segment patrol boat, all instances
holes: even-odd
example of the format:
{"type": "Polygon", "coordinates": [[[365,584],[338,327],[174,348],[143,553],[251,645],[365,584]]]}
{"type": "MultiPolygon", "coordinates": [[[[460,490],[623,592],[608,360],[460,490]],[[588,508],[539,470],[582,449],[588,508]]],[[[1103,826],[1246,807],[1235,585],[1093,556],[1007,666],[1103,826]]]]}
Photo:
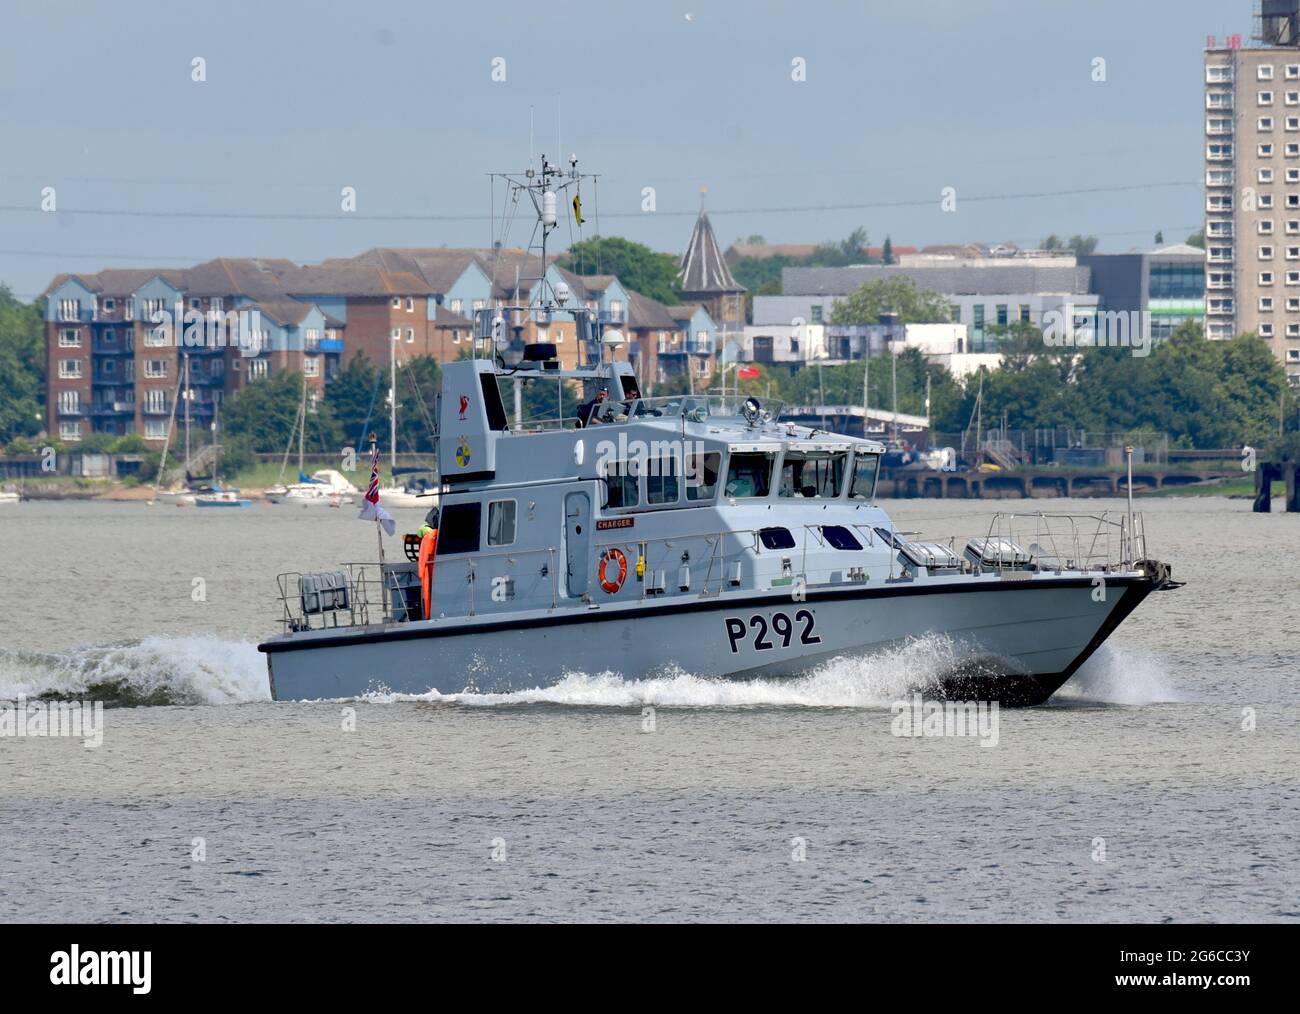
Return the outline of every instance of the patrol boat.
{"type": "MultiPolygon", "coordinates": [[[[552,685],[573,673],[618,673],[628,680],[675,672],[730,679],[795,677],[836,658],[872,655],[931,634],[950,642],[952,666],[925,689],[951,697],[1033,706],[1050,698],[1150,592],[1176,587],[1167,565],[1148,558],[1139,514],[997,515],[976,538],[918,542],[897,528],[874,497],[884,445],[781,422],[779,402],[713,396],[643,397],[630,364],[615,358],[624,336],[587,307],[541,277],[525,305],[482,311],[476,325],[475,358],[445,364],[436,421],[442,486],[435,552],[420,564],[420,539],[406,535],[402,559],[371,562],[346,564],[334,572],[280,574],[283,632],[262,644],[275,699],[347,698],[383,691],[409,694],[514,691],[552,685]],[[531,426],[510,418],[503,395],[517,383],[579,386],[583,400],[575,418],[531,426]],[[553,320],[562,313],[573,319],[581,357],[562,366],[554,343],[521,341],[527,318],[553,320]]],[[[516,183],[535,200],[544,231],[555,219],[556,191],[582,178],[545,164],[516,183]]]]}

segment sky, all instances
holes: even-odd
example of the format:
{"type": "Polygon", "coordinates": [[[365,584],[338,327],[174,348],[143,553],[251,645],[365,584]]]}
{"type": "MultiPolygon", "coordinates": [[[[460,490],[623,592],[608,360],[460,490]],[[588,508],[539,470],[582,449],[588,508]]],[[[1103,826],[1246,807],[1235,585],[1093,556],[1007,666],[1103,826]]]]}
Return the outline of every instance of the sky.
{"type": "MultiPolygon", "coordinates": [[[[1098,235],[1103,253],[1150,246],[1158,230],[1172,243],[1199,229],[1203,216],[1203,51],[1207,35],[1250,34],[1252,0],[872,0],[775,0],[395,2],[9,0],[0,10],[0,282],[30,300],[59,272],[188,264],[218,256],[277,256],[304,262],[386,246],[487,246],[495,237],[487,172],[521,171],[531,153],[578,160],[600,180],[584,193],[585,235],[619,235],[674,253],[684,249],[702,198],[722,245],[756,233],[775,243],[839,240],[861,225],[876,246],[889,234],[895,246],[982,241],[1034,245],[1048,233],[1098,235]],[[344,187],[355,187],[356,211],[341,210],[344,187]],[[54,188],[55,212],[41,210],[44,188],[54,188]],[[955,189],[956,210],[943,210],[942,194],[955,189]],[[654,211],[644,211],[644,188],[654,188],[654,211]]],[[[527,245],[526,232],[506,233],[506,245],[527,245]]]]}

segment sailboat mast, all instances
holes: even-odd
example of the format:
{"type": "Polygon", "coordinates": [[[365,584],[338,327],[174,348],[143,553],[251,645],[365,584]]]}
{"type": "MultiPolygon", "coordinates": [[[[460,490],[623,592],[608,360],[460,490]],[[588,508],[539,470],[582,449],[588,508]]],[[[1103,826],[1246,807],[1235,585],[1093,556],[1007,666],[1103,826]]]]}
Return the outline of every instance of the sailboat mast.
{"type": "Polygon", "coordinates": [[[307,381],[304,372],[302,393],[300,403],[298,423],[298,463],[300,476],[304,475],[304,454],[307,381]]]}
{"type": "Polygon", "coordinates": [[[185,412],[184,416],[185,434],[185,461],[187,468],[191,455],[190,432],[191,394],[189,353],[183,353],[185,412]]]}
{"type": "Polygon", "coordinates": [[[396,464],[396,376],[395,353],[396,339],[390,340],[390,468],[395,470],[396,464]]]}

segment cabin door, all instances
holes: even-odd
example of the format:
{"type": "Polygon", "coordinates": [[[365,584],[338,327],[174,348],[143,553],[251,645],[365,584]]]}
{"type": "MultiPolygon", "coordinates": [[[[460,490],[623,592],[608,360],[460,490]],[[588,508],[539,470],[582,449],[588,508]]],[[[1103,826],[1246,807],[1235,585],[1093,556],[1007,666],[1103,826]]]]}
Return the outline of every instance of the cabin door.
{"type": "Polygon", "coordinates": [[[576,492],[566,495],[565,502],[566,587],[568,595],[572,597],[582,596],[588,589],[590,522],[590,499],[587,493],[576,492]]]}

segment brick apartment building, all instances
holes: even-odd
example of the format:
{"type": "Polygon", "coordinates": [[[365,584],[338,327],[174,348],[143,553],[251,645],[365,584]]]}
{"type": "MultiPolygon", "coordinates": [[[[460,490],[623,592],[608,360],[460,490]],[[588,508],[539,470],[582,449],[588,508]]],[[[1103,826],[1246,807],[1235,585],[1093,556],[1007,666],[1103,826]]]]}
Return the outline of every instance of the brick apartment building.
{"type": "MultiPolygon", "coordinates": [[[[520,249],[374,248],[352,258],[334,258],[302,267],[282,258],[220,258],[189,268],[110,269],[93,274],[58,275],[46,289],[47,433],[73,443],[93,433],[141,435],[150,446],[161,447],[183,417],[200,429],[211,426],[224,401],[252,382],[284,369],[304,374],[312,400],[320,396],[339,369],[360,354],[382,367],[425,355],[446,363],[470,354],[477,312],[527,303],[540,277],[567,294],[566,308],[586,307],[605,325],[624,329],[627,341],[609,354],[633,363],[646,393],[675,375],[702,387],[713,376],[720,329],[743,326],[743,290],[732,278],[703,212],[681,267],[687,305],[670,307],[630,291],[613,275],[577,276],[520,249]]],[[[562,308],[548,315],[535,311],[508,322],[515,342],[554,341],[564,367],[576,366],[580,356],[572,314],[562,308]]]]}

